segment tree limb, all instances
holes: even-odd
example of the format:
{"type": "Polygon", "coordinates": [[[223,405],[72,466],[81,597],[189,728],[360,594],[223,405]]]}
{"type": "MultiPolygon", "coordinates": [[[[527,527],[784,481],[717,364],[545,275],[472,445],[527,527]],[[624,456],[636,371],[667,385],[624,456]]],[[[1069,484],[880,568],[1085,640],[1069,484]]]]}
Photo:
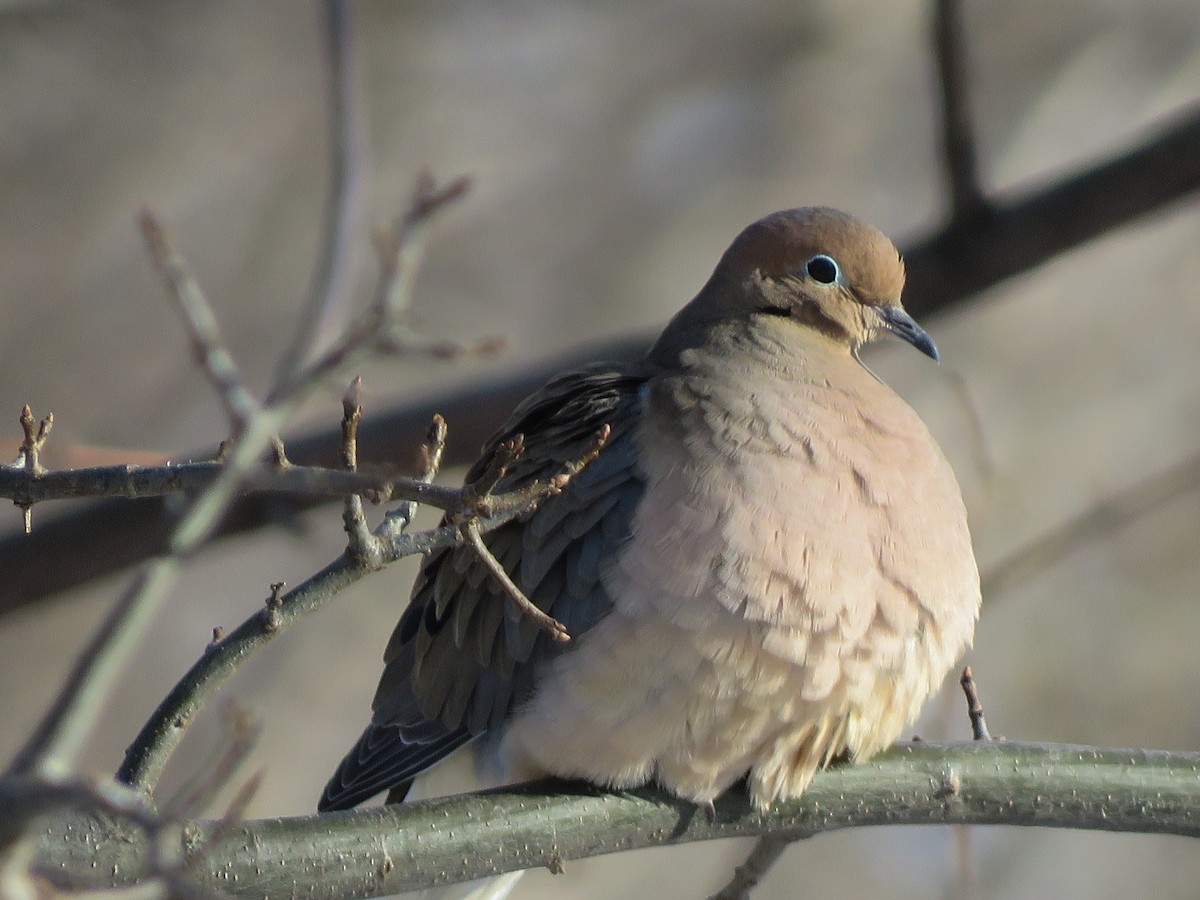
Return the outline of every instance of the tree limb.
{"type": "MultiPolygon", "coordinates": [[[[912,824],[996,824],[1200,836],[1200,780],[1196,777],[1200,754],[983,741],[948,745],[921,743],[899,745],[867,763],[837,766],[819,774],[801,799],[777,804],[766,814],[755,813],[743,788],[736,788],[717,800],[713,823],[692,805],[648,788],[615,794],[579,784],[548,781],[437,800],[299,818],[262,820],[224,828],[214,841],[206,842],[212,826],[201,822],[184,829],[204,858],[195,870],[201,888],[211,887],[243,897],[288,896],[300,891],[310,898],[371,897],[525,868],[561,865],[563,861],[652,846],[768,834],[791,840],[846,828],[912,824]]],[[[128,885],[144,871],[145,847],[125,825],[77,818],[50,823],[41,837],[37,866],[39,873],[62,888],[128,885]]],[[[20,782],[0,784],[0,811],[16,803],[20,782]]]]}

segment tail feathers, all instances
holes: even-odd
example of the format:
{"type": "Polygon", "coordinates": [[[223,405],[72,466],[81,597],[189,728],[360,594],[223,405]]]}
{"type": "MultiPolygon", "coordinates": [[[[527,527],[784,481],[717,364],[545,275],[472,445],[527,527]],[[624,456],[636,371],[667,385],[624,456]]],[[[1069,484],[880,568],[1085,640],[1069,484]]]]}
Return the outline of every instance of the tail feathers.
{"type": "Polygon", "coordinates": [[[397,785],[408,782],[474,738],[466,729],[448,730],[442,726],[407,729],[396,725],[373,725],[367,727],[358,741],[342,761],[326,786],[318,804],[319,812],[350,808],[397,785]]]}

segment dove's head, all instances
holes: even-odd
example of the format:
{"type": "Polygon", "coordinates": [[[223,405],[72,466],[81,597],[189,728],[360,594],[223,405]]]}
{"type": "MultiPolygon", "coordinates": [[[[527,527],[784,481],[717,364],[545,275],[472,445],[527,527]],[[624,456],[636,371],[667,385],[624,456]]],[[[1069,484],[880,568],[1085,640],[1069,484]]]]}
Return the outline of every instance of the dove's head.
{"type": "Polygon", "coordinates": [[[797,321],[845,345],[851,351],[883,334],[894,334],[936,360],[939,354],[930,336],[904,311],[900,300],[905,278],[904,263],[892,242],[875,227],[837,210],[819,206],[777,212],[752,223],[733,241],[700,294],[672,321],[659,343],[659,351],[677,349],[689,342],[685,335],[705,331],[709,325],[761,316],[780,317],[797,321]]]}

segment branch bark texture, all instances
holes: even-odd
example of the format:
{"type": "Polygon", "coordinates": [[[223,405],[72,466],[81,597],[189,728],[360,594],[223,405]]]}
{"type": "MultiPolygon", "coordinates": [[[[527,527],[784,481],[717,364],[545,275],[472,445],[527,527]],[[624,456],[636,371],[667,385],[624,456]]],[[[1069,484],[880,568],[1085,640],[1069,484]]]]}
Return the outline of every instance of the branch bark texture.
{"type": "MultiPolygon", "coordinates": [[[[945,745],[922,743],[899,745],[871,762],[836,767],[818,775],[802,799],[775,805],[767,814],[756,813],[740,787],[718,799],[714,822],[696,807],[651,789],[614,793],[576,784],[548,781],[431,801],[299,818],[262,820],[218,828],[207,822],[186,826],[184,839],[199,886],[239,897],[304,895],[311,898],[373,897],[523,868],[560,867],[564,861],[645,847],[768,834],[791,840],[846,828],[886,825],[958,824],[1030,826],[1200,836],[1200,754],[994,742],[945,745]]],[[[146,845],[127,826],[77,818],[52,821],[42,834],[37,864],[38,872],[62,888],[127,886],[146,870],[146,845]]],[[[0,810],[17,799],[0,795],[0,810]]]]}

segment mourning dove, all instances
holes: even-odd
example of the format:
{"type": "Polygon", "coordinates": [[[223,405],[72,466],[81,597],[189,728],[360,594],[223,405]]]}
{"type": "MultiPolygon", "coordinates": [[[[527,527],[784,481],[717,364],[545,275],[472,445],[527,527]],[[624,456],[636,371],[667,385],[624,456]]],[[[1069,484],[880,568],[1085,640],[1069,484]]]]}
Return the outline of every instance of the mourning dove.
{"type": "Polygon", "coordinates": [[[858,360],[857,349],[878,336],[892,333],[937,360],[936,346],[900,305],[904,266],[893,244],[877,229],[835,209],[807,208],[777,212],[750,225],[734,241],[697,297],[675,316],[648,354],[637,362],[596,365],[559,376],[522,403],[487,446],[468,478],[482,471],[502,441],[522,433],[526,449],[497,488],[502,491],[556,473],[585,451],[602,425],[612,434],[595,460],[534,511],[487,534],[486,545],[533,602],[566,626],[573,640],[557,643],[521,613],[468,546],[441,550],[425,560],[408,605],[387,647],[371,723],[324,789],[320,809],[345,808],[412,779],[473,739],[502,782],[552,774],[621,789],[653,781],[680,797],[704,806],[744,776],[756,808],[803,793],[816,771],[838,758],[867,759],[897,738],[972,639],[980,603],[978,575],[959,486],[945,457],[916,413],[858,360]]]}

